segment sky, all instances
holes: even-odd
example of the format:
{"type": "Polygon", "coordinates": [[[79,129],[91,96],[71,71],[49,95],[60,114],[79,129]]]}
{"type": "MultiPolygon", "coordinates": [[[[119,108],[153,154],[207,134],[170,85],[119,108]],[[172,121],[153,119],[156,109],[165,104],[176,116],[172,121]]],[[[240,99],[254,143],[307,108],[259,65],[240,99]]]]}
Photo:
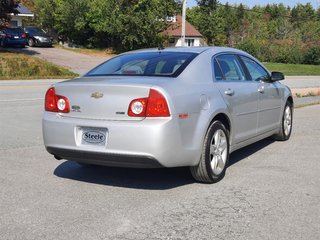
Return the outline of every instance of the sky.
{"type": "MultiPolygon", "coordinates": [[[[283,3],[284,5],[292,7],[299,3],[303,4],[310,3],[311,3],[314,8],[317,9],[320,7],[320,0],[284,0],[280,1],[272,0],[241,0],[243,1],[237,0],[219,0],[220,3],[225,4],[227,1],[230,5],[235,4],[239,4],[241,3],[247,6],[252,7],[255,5],[266,6],[264,5],[276,3],[275,4],[283,3]]],[[[189,7],[195,6],[197,5],[196,0],[187,0],[187,3],[189,7]]]]}

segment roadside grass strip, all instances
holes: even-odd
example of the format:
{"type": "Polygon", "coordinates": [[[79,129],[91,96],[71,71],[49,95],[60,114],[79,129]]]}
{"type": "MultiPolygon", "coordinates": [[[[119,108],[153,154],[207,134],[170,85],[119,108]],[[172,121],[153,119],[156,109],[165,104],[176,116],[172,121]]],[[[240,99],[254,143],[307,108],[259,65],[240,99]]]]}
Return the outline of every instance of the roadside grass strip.
{"type": "Polygon", "coordinates": [[[293,64],[275,63],[265,63],[265,66],[271,71],[278,71],[284,73],[284,75],[291,76],[320,76],[320,65],[313,65],[297,64],[293,64]]]}
{"type": "Polygon", "coordinates": [[[78,76],[77,74],[70,71],[62,67],[49,63],[44,60],[35,57],[29,56],[22,54],[7,52],[0,49],[0,80],[8,79],[12,80],[19,79],[53,79],[72,78],[78,76]]]}

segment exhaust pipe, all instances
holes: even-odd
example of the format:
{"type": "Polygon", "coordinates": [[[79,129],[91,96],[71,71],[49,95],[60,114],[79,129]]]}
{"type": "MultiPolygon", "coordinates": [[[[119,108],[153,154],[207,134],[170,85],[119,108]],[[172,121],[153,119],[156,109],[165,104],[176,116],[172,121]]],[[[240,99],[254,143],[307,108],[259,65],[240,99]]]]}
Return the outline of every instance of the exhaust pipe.
{"type": "Polygon", "coordinates": [[[54,155],[54,158],[57,160],[62,160],[62,158],[56,155],[54,155]]]}

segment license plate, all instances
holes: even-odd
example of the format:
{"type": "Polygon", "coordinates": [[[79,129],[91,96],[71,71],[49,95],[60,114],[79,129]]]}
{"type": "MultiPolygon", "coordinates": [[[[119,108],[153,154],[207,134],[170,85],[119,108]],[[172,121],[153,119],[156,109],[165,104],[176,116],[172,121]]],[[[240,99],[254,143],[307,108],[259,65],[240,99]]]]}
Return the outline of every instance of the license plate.
{"type": "Polygon", "coordinates": [[[81,144],[88,145],[105,146],[107,141],[107,138],[108,134],[107,129],[93,128],[84,128],[80,129],[82,130],[81,144]]]}
{"type": "Polygon", "coordinates": [[[19,36],[14,36],[14,39],[19,39],[19,36]]]}

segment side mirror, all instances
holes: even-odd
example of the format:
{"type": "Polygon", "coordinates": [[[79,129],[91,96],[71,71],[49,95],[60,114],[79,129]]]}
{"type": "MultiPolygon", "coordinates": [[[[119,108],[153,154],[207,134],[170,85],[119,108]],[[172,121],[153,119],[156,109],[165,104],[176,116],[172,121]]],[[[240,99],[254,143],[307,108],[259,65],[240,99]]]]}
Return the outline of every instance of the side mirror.
{"type": "Polygon", "coordinates": [[[280,72],[272,72],[271,75],[271,81],[273,82],[283,80],[285,79],[284,74],[280,72]]]}

